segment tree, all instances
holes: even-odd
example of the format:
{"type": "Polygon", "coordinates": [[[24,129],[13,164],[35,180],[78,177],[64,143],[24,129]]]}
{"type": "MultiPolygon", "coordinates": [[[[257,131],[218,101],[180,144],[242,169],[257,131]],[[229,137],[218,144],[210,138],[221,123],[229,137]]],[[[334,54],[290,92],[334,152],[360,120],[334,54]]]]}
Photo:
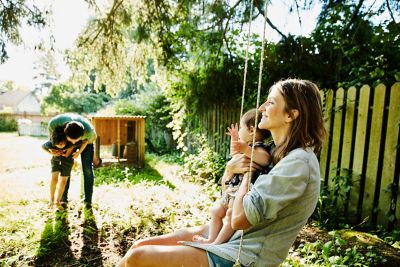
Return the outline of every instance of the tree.
{"type": "Polygon", "coordinates": [[[23,24],[40,28],[46,26],[46,18],[47,10],[42,10],[36,5],[29,1],[19,0],[1,0],[0,5],[0,64],[4,63],[8,59],[7,48],[7,43],[19,44],[23,41],[20,36],[19,27],[23,24]]]}
{"type": "Polygon", "coordinates": [[[41,111],[46,114],[50,113],[59,112],[73,112],[86,114],[95,112],[98,110],[110,101],[110,96],[103,92],[95,93],[86,93],[83,89],[75,88],[70,85],[66,84],[53,85],[49,94],[49,95],[44,98],[41,105],[41,111]]]}
{"type": "Polygon", "coordinates": [[[36,63],[34,67],[37,71],[38,75],[33,78],[36,80],[36,85],[34,90],[36,95],[40,97],[46,96],[49,92],[50,88],[61,78],[61,74],[57,71],[57,64],[55,60],[53,51],[47,50],[42,52],[42,55],[36,63]]]}

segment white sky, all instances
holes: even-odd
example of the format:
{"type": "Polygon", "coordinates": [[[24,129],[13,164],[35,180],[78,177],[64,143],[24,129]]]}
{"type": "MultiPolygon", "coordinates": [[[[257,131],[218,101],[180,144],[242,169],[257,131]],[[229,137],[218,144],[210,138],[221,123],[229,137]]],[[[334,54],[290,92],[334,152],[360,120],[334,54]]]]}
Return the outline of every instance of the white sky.
{"type": "MultiPolygon", "coordinates": [[[[78,35],[85,25],[90,15],[88,9],[87,4],[82,0],[59,0],[53,1],[47,0],[53,3],[52,30],[55,40],[55,47],[57,51],[57,56],[56,58],[59,63],[59,67],[58,71],[62,74],[62,80],[67,79],[70,74],[68,67],[62,63],[62,51],[73,47],[75,41],[78,35]]],[[[17,47],[13,45],[8,45],[7,50],[9,58],[5,63],[0,65],[0,81],[13,80],[16,85],[32,90],[34,87],[35,82],[33,78],[35,74],[34,66],[40,53],[34,50],[34,45],[41,42],[48,43],[50,33],[48,30],[41,32],[32,28],[24,27],[21,32],[25,45],[17,47]]],[[[315,26],[316,18],[319,12],[320,6],[316,6],[312,11],[300,14],[302,19],[301,27],[295,12],[288,16],[288,4],[291,0],[283,0],[279,1],[274,1],[274,6],[268,6],[268,17],[285,35],[289,32],[296,34],[308,35],[315,26]]],[[[270,41],[279,40],[280,36],[274,31],[267,27],[267,31],[266,38],[270,41]]],[[[263,21],[258,21],[252,23],[252,32],[262,33],[263,21]]]]}

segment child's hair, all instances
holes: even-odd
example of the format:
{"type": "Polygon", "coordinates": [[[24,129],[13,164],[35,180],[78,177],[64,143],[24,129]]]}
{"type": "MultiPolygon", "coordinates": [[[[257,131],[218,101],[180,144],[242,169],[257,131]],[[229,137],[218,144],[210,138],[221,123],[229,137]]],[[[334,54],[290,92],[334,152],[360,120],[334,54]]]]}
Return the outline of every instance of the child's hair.
{"type": "Polygon", "coordinates": [[[70,121],[72,122],[68,122],[65,126],[65,135],[73,139],[76,139],[84,135],[84,127],[82,123],[75,121],[70,121]]]}
{"type": "Polygon", "coordinates": [[[50,140],[53,145],[56,145],[63,141],[66,141],[66,134],[64,132],[64,128],[61,126],[59,126],[55,128],[50,137],[50,140]]]}
{"type": "Polygon", "coordinates": [[[270,136],[270,134],[269,130],[264,129],[260,129],[257,124],[257,127],[255,127],[256,115],[257,117],[257,123],[259,123],[261,119],[262,115],[262,114],[259,110],[254,108],[249,110],[245,113],[243,115],[241,119],[241,122],[243,122],[243,124],[247,126],[248,130],[249,129],[252,127],[256,129],[256,132],[257,136],[255,136],[261,139],[259,140],[263,140],[270,136]]]}

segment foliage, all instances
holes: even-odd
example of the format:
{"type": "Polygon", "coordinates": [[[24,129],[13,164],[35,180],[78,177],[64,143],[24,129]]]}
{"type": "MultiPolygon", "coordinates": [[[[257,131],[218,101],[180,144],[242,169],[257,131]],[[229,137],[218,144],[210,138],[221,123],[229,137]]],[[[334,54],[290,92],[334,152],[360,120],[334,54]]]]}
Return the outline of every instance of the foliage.
{"type": "Polygon", "coordinates": [[[330,241],[324,242],[319,240],[312,243],[305,243],[300,245],[289,259],[287,259],[281,266],[350,266],[360,266],[364,267],[371,266],[377,266],[386,261],[383,257],[375,253],[372,246],[367,246],[348,244],[348,241],[343,239],[334,231],[328,233],[333,237],[330,241]],[[294,255],[300,257],[300,259],[295,259],[294,255]]]}
{"type": "Polygon", "coordinates": [[[321,226],[330,229],[334,229],[338,227],[343,227],[349,222],[345,220],[347,213],[346,209],[348,204],[350,191],[354,183],[359,181],[360,177],[351,170],[343,168],[341,169],[335,169],[331,171],[334,172],[338,175],[332,177],[331,181],[329,186],[324,186],[321,191],[320,197],[318,202],[316,210],[313,215],[313,219],[317,221],[321,226]]]}
{"type": "Polygon", "coordinates": [[[36,82],[35,90],[35,94],[39,96],[46,95],[48,94],[52,86],[60,79],[61,75],[57,69],[57,64],[54,55],[54,51],[47,50],[42,52],[38,60],[35,64],[34,68],[38,74],[34,78],[36,82]]]}
{"type": "Polygon", "coordinates": [[[95,112],[105,105],[106,103],[110,101],[110,96],[103,92],[86,92],[82,89],[78,90],[70,85],[66,84],[60,84],[52,87],[49,95],[44,98],[41,107],[41,111],[46,114],[46,113],[59,112],[72,112],[88,114],[89,113],[95,112]]]}
{"type": "Polygon", "coordinates": [[[225,159],[222,157],[211,148],[206,141],[206,137],[200,134],[196,134],[191,141],[193,152],[191,153],[185,152],[183,155],[183,165],[184,175],[189,177],[194,180],[203,180],[217,182],[222,177],[225,165],[225,159]]]}
{"type": "Polygon", "coordinates": [[[139,168],[124,166],[120,164],[115,164],[108,166],[101,167],[94,170],[95,176],[96,177],[95,182],[96,186],[104,184],[117,184],[123,182],[133,183],[138,183],[143,181],[147,181],[158,182],[162,180],[162,176],[151,166],[154,166],[153,157],[150,156],[150,154],[146,154],[146,160],[145,164],[143,168],[139,168]]]}
{"type": "Polygon", "coordinates": [[[11,118],[5,114],[0,113],[0,131],[16,131],[18,127],[17,128],[17,123],[15,119],[13,118],[11,118]]]}
{"type": "Polygon", "coordinates": [[[8,58],[7,50],[6,48],[8,43],[10,42],[14,44],[21,44],[22,41],[20,33],[19,28],[23,24],[40,28],[46,26],[46,18],[47,10],[41,10],[38,5],[27,1],[6,0],[0,2],[0,64],[4,63],[8,58]]]}

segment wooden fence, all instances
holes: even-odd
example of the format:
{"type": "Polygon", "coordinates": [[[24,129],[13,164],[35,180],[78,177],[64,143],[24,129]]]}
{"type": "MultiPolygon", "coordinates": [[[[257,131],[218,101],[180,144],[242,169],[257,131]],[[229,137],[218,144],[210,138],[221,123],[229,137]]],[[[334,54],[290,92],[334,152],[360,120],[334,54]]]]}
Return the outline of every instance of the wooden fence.
{"type": "MultiPolygon", "coordinates": [[[[321,175],[323,185],[336,195],[338,208],[343,210],[345,216],[356,224],[365,220],[374,225],[386,225],[390,228],[400,228],[400,223],[396,220],[400,219],[400,199],[398,195],[400,167],[400,82],[388,88],[383,83],[373,88],[366,85],[360,88],[355,88],[321,91],[321,95],[324,105],[326,127],[329,134],[320,156],[321,175]]],[[[229,156],[229,138],[226,134],[226,127],[235,122],[239,121],[239,110],[220,107],[213,107],[200,115],[198,124],[207,135],[208,140],[219,154],[229,156]]]]}

